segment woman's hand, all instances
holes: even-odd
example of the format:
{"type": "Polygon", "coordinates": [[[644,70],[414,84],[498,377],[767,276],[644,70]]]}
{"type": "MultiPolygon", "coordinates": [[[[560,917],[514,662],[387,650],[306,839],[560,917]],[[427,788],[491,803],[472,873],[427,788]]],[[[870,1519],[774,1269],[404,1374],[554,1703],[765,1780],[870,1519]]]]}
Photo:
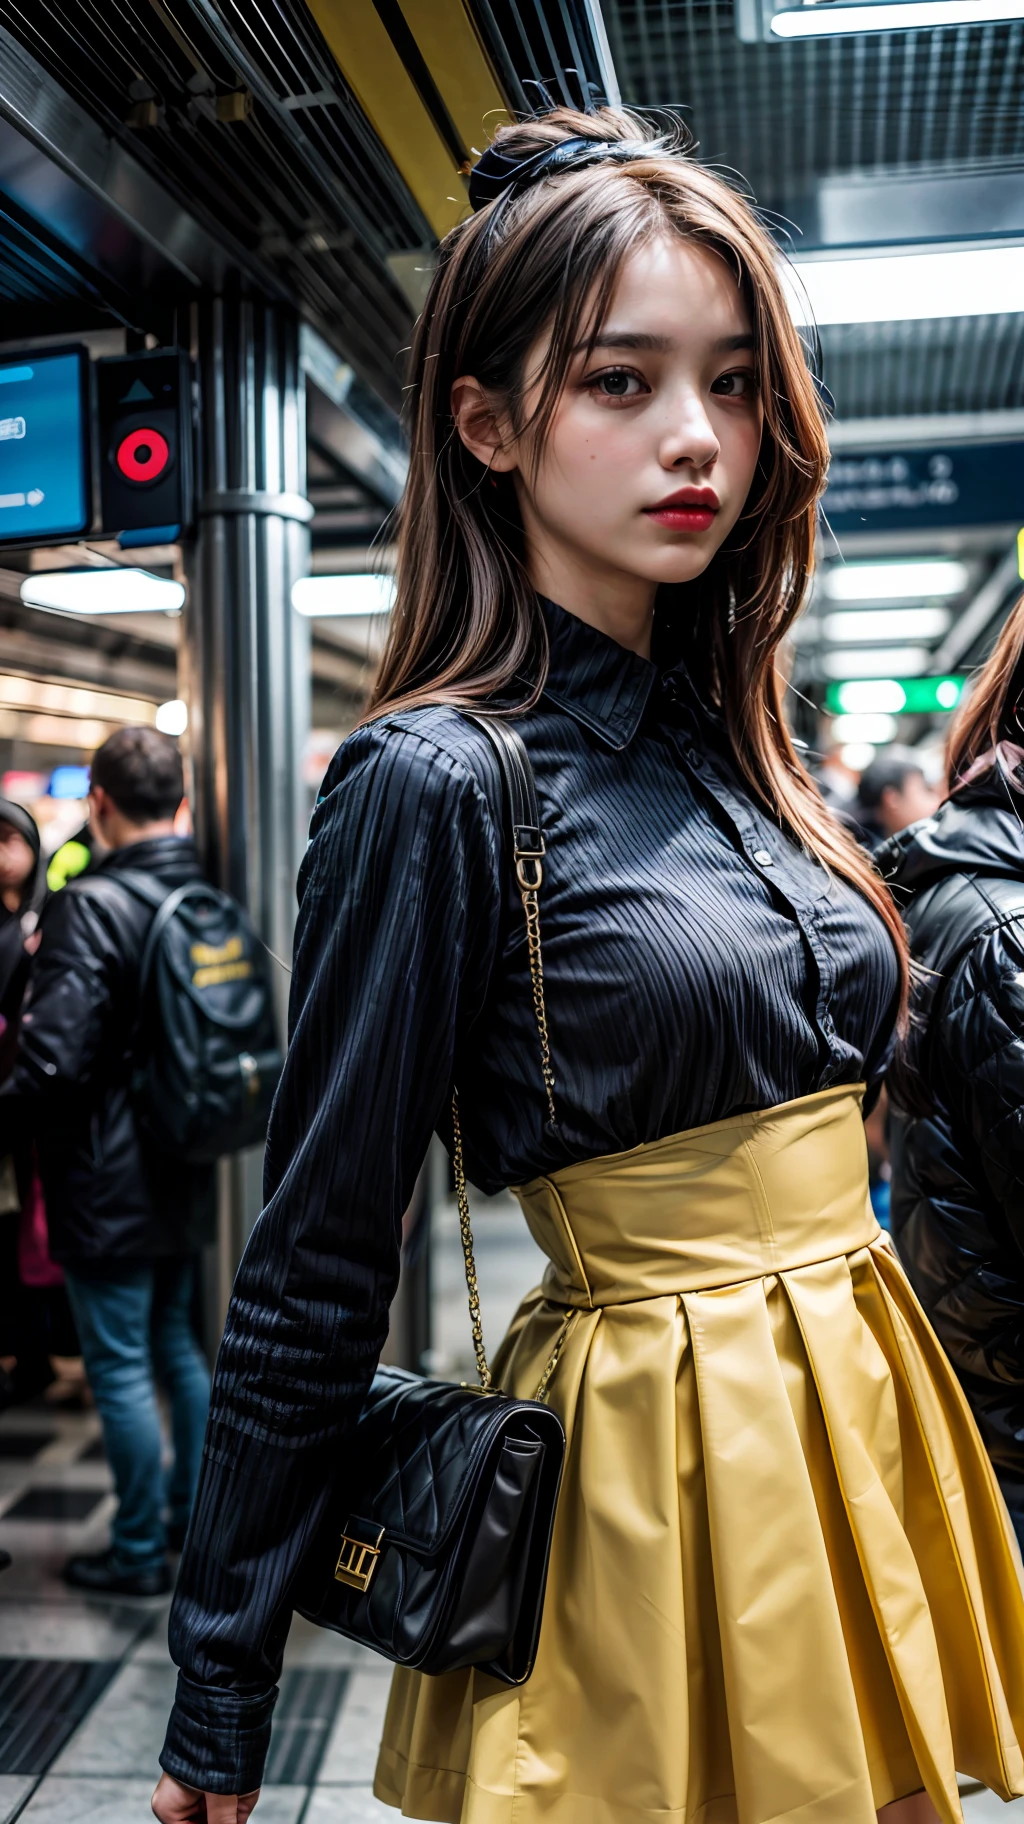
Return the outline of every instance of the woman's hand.
{"type": "Polygon", "coordinates": [[[184,1785],[165,1772],[162,1776],[152,1798],[152,1811],[161,1824],[245,1824],[259,1799],[259,1789],[244,1795],[228,1795],[202,1792],[184,1785]]]}

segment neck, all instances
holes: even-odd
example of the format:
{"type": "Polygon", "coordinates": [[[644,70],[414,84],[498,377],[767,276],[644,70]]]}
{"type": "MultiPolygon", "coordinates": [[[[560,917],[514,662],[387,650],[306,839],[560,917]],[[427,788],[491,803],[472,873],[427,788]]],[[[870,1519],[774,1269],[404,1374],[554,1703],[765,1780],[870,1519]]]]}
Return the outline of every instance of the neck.
{"type": "Polygon", "coordinates": [[[20,909],[23,889],[14,887],[4,888],[0,896],[0,900],[7,911],[16,914],[20,909]]]}
{"type": "Polygon", "coordinates": [[[173,819],[158,821],[143,825],[134,825],[120,817],[116,827],[101,832],[114,850],[119,850],[139,842],[159,837],[175,835],[173,819]]]}
{"type": "Polygon", "coordinates": [[[643,658],[649,658],[657,584],[646,579],[592,564],[583,554],[548,548],[529,540],[528,566],[532,585],[541,594],[643,658]]]}

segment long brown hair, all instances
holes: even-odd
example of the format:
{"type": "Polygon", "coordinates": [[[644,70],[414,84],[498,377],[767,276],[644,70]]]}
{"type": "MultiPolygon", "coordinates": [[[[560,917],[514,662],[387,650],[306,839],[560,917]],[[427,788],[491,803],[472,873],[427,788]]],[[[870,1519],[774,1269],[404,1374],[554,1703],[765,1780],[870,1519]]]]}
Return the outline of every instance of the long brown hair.
{"type": "Polygon", "coordinates": [[[947,773],[950,792],[954,791],[974,764],[993,751],[1001,740],[1009,740],[1018,745],[1024,744],[1024,725],[1017,719],[1017,710],[1024,692],[1024,599],[1023,595],[1011,611],[989,658],[973,680],[971,691],[951,723],[946,749],[947,773]]]}
{"type": "Polygon", "coordinates": [[[396,605],[368,717],[428,704],[465,704],[496,697],[530,707],[543,689],[548,657],[544,623],[528,573],[513,483],[504,476],[494,486],[455,430],[449,399],[455,378],[471,374],[503,401],[512,425],[539,452],[582,332],[597,338],[626,256],[666,231],[706,247],[727,261],[751,315],[764,422],[758,470],[742,519],[702,576],[689,584],[660,590],[654,629],[673,640],[699,686],[721,707],[739,764],[754,792],[801,843],[867,897],[890,930],[906,995],[906,944],[897,910],[866,857],[828,811],[794,750],[783,715],[775,652],[803,603],[813,566],[817,501],[825,485],[828,448],[821,408],[777,273],[777,250],[744,198],[690,156],[687,129],[670,120],[668,134],[639,116],[605,108],[591,115],[562,109],[500,130],[494,145],[517,164],[570,137],[643,144],[636,159],[562,172],[497,198],[447,235],[410,354],[411,463],[400,515],[396,605]],[[526,420],[527,357],[546,331],[549,339],[537,404],[526,420]]]}

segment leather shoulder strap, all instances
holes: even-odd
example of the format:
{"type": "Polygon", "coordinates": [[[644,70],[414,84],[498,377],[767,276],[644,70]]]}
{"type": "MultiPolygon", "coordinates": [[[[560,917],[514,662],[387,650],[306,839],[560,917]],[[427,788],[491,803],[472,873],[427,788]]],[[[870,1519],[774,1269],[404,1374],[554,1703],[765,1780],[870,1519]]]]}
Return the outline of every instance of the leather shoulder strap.
{"type": "MultiPolygon", "coordinates": [[[[549,1129],[558,1132],[554,1096],[554,1077],[547,1024],[539,920],[539,893],[542,883],[545,848],[534,774],[524,743],[508,719],[466,709],[460,711],[486,734],[498,758],[511,825],[513,863],[525,916],[529,966],[549,1129]]],[[[457,1090],[452,1093],[453,1164],[473,1340],[481,1388],[493,1388],[483,1337],[474,1247],[467,1190],[457,1090]]],[[[540,1384],[538,1399],[546,1396],[547,1387],[567,1332],[564,1324],[540,1384]]]]}
{"type": "Polygon", "coordinates": [[[518,732],[508,719],[470,710],[461,710],[462,714],[480,728],[488,738],[499,761],[511,827],[513,863],[521,889],[537,888],[540,884],[540,863],[546,851],[540,817],[535,778],[526,748],[518,732]]]}

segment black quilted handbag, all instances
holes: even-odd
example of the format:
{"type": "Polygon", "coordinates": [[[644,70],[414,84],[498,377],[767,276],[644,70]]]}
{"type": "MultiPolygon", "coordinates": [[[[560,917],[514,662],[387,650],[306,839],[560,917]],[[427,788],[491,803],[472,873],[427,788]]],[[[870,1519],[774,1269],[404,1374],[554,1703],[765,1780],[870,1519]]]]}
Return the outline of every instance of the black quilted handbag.
{"type": "MultiPolygon", "coordinates": [[[[434,1675],[474,1665],[511,1686],[528,1679],[536,1655],[552,1532],[565,1449],[562,1423],[545,1403],[547,1387],[575,1314],[567,1314],[533,1400],[515,1400],[494,1387],[484,1350],[457,1100],[453,1097],[453,1160],[479,1387],[438,1383],[393,1367],[378,1368],[346,1454],[343,1509],[331,1515],[313,1559],[311,1575],[296,1605],[308,1619],[348,1636],[399,1664],[434,1675]]],[[[545,1017],[538,906],[544,848],[532,770],[521,740],[508,723],[467,711],[489,737],[500,760],[512,829],[512,854],[526,917],[530,966],[549,1119],[554,1122],[553,1078],[545,1017]]]]}

